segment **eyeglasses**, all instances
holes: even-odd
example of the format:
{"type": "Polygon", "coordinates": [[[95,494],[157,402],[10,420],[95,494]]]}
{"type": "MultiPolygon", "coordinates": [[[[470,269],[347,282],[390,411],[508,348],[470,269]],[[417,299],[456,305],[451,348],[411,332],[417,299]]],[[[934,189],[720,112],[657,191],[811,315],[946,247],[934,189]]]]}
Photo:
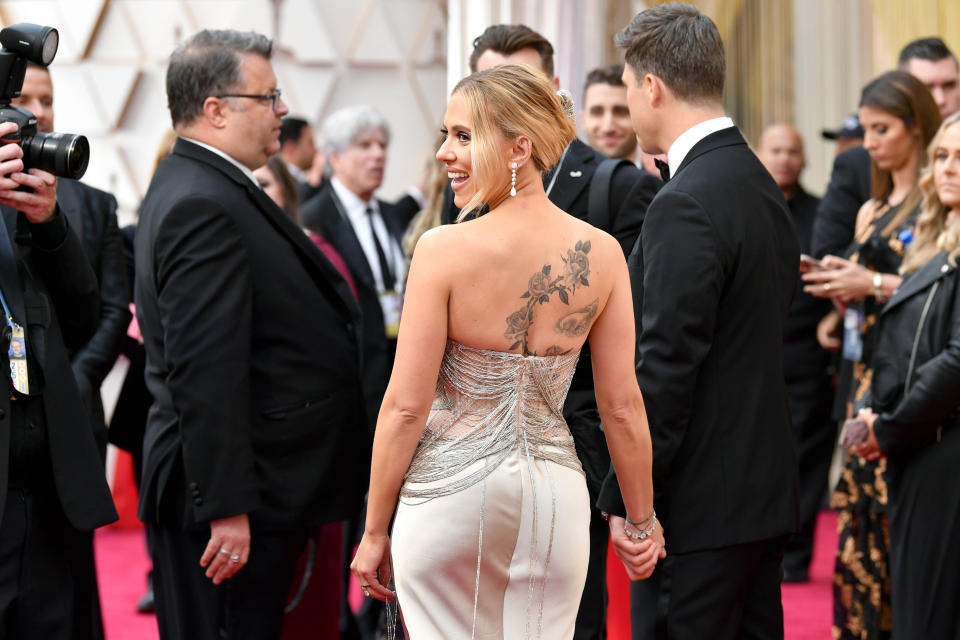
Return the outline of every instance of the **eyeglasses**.
{"type": "Polygon", "coordinates": [[[277,104],[281,97],[281,89],[277,88],[273,93],[267,94],[240,94],[234,93],[222,94],[215,96],[219,99],[228,98],[246,98],[266,100],[271,100],[271,109],[276,112],[277,108],[277,104]]]}

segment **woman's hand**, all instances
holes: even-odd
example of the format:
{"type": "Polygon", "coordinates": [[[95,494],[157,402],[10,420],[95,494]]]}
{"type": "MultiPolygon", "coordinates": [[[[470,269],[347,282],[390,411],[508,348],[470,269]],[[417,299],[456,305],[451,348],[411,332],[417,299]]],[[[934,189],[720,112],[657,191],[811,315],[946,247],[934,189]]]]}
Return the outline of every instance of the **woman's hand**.
{"type": "Polygon", "coordinates": [[[860,265],[845,259],[827,255],[821,262],[825,269],[806,273],[801,276],[803,282],[810,283],[804,287],[804,291],[816,297],[823,298],[833,298],[843,302],[848,302],[861,299],[873,293],[873,280],[874,272],[860,265]]]}
{"type": "Polygon", "coordinates": [[[652,575],[658,560],[666,557],[665,542],[663,530],[658,520],[653,535],[643,540],[636,540],[627,535],[624,529],[625,519],[621,517],[610,515],[609,520],[611,539],[616,553],[623,563],[630,580],[633,581],[646,579],[652,575]]]}
{"type": "Polygon", "coordinates": [[[875,436],[873,428],[875,420],[877,416],[870,408],[864,408],[858,412],[857,417],[861,419],[867,424],[869,431],[867,440],[862,444],[851,449],[853,453],[870,461],[875,461],[883,455],[875,436]]]}
{"type": "Polygon", "coordinates": [[[816,329],[816,335],[818,342],[822,348],[828,351],[838,351],[842,348],[841,327],[841,314],[836,310],[831,310],[828,314],[823,317],[819,322],[816,329]]]}
{"type": "Polygon", "coordinates": [[[390,546],[390,540],[387,535],[364,533],[355,556],[351,564],[351,570],[357,579],[365,595],[386,602],[390,602],[395,598],[395,594],[387,586],[391,580],[392,574],[390,546]]]}

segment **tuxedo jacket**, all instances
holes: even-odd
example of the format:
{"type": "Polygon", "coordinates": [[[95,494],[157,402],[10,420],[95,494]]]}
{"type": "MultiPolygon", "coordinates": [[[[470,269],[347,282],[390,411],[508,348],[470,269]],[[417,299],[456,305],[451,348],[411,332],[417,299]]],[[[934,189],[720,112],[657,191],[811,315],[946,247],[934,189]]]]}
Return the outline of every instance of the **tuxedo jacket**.
{"type": "Polygon", "coordinates": [[[70,357],[80,390],[89,408],[92,426],[99,443],[104,444],[106,440],[103,406],[100,396],[100,386],[116,361],[131,317],[129,308],[130,296],[122,239],[118,226],[116,213],[117,203],[113,195],[73,180],[61,178],[57,186],[57,198],[61,210],[79,237],[89,263],[97,279],[100,293],[100,319],[95,333],[87,343],[71,351],[70,357]]]}
{"type": "MultiPolygon", "coordinates": [[[[331,244],[342,256],[355,282],[359,304],[362,314],[364,378],[364,389],[368,428],[373,433],[392,367],[395,350],[395,341],[388,339],[385,333],[383,314],[379,299],[373,272],[344,208],[333,188],[329,188],[303,205],[300,214],[305,227],[319,234],[331,244]]],[[[396,242],[401,243],[409,218],[407,209],[378,200],[378,206],[386,228],[396,242]]]]}
{"type": "MultiPolygon", "coordinates": [[[[25,327],[29,367],[39,368],[29,373],[34,392],[41,393],[55,485],[64,514],[76,529],[87,531],[115,520],[117,516],[104,476],[103,466],[69,360],[68,349],[76,349],[87,343],[97,328],[99,315],[96,278],[89,266],[80,243],[62,212],[44,224],[30,225],[23,215],[3,206],[0,228],[0,288],[15,320],[25,327]],[[19,215],[20,239],[16,240],[19,215]]],[[[10,453],[11,403],[9,375],[5,370],[0,397],[0,518],[7,496],[10,453]]],[[[5,352],[1,359],[5,368],[8,362],[5,352]]]]}
{"type": "Polygon", "coordinates": [[[869,153],[860,145],[838,154],[835,158],[828,187],[819,205],[813,232],[811,255],[819,259],[828,254],[841,255],[848,248],[854,237],[856,218],[860,208],[870,197],[871,163],[869,153]]]}
{"type": "MultiPolygon", "coordinates": [[[[795,531],[797,524],[797,473],[782,365],[782,340],[787,312],[794,292],[800,250],[782,194],[735,127],[710,134],[694,146],[648,208],[641,236],[628,262],[637,316],[638,342],[637,378],[644,398],[653,444],[653,479],[656,511],[664,526],[672,552],[682,553],[762,540],[795,531]]],[[[612,468],[602,489],[598,507],[623,514],[624,506],[612,468]]]]}
{"type": "Polygon", "coordinates": [[[282,528],[343,519],[355,515],[361,505],[369,472],[370,438],[364,425],[360,386],[360,313],[346,282],[298,226],[235,166],[223,158],[181,138],[157,169],[143,203],[136,238],[136,308],[146,350],[146,383],[153,398],[145,433],[140,515],[147,522],[199,525],[216,518],[248,513],[253,527],[282,528]]]}

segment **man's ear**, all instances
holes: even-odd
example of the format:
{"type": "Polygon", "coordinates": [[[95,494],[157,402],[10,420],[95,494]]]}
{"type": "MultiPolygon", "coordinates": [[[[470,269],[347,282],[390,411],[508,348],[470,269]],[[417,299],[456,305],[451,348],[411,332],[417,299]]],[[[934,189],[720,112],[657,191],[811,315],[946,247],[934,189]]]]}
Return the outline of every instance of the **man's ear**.
{"type": "Polygon", "coordinates": [[[644,77],[642,85],[643,94],[647,99],[651,107],[656,107],[661,105],[665,98],[666,87],[664,85],[662,80],[656,75],[648,73],[644,77]]]}
{"type": "Polygon", "coordinates": [[[556,90],[560,91],[560,81],[558,76],[554,76],[552,81],[554,86],[556,90]]]}
{"type": "Polygon", "coordinates": [[[202,108],[202,115],[213,128],[221,129],[227,126],[228,116],[226,110],[226,101],[222,99],[211,96],[205,99],[202,108]]]}

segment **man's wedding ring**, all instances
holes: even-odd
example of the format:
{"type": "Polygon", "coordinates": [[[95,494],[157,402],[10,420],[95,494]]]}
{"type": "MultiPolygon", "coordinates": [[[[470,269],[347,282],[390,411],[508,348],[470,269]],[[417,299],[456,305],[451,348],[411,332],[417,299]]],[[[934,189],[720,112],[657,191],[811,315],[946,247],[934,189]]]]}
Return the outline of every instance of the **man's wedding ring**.
{"type": "Polygon", "coordinates": [[[230,561],[234,563],[239,563],[242,556],[238,555],[231,555],[230,557],[230,561]]]}
{"type": "Polygon", "coordinates": [[[224,548],[220,548],[218,552],[218,553],[223,554],[229,556],[231,555],[231,552],[228,550],[224,548]]]}

